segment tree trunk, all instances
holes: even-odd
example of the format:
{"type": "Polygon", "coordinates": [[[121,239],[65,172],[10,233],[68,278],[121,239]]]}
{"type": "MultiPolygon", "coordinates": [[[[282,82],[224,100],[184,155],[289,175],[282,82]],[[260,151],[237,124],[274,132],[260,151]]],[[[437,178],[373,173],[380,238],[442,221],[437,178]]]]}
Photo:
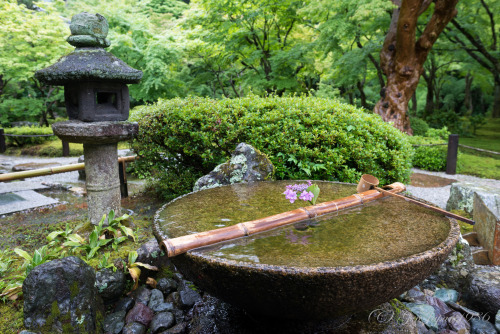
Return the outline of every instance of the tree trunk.
{"type": "Polygon", "coordinates": [[[367,104],[366,95],[364,91],[364,79],[362,83],[362,81],[358,81],[357,84],[358,91],[360,92],[360,98],[361,106],[366,109],[369,109],[367,104]]]}
{"type": "Polygon", "coordinates": [[[468,72],[465,78],[465,89],[464,96],[465,94],[464,101],[464,106],[466,107],[467,113],[468,115],[472,114],[473,110],[472,99],[471,92],[471,88],[473,80],[473,76],[471,76],[470,72],[468,72]]]}
{"type": "Polygon", "coordinates": [[[382,68],[387,78],[387,83],[380,99],[373,110],[380,115],[384,121],[393,123],[396,128],[411,135],[412,131],[407,111],[409,101],[415,92],[421,75],[423,71],[423,65],[431,48],[446,25],[456,14],[455,6],[458,0],[440,0],[435,2],[434,11],[421,36],[416,40],[417,21],[419,16],[430,6],[431,0],[392,0],[399,7],[394,9],[390,27],[385,39],[380,55],[382,68]]]}
{"type": "Polygon", "coordinates": [[[412,107],[413,115],[416,116],[417,116],[417,111],[418,113],[417,106],[417,101],[416,90],[415,93],[413,95],[411,101],[412,99],[412,107]]]}
{"type": "Polygon", "coordinates": [[[494,99],[492,115],[493,118],[500,118],[500,83],[496,82],[495,81],[494,94],[494,99]]]}

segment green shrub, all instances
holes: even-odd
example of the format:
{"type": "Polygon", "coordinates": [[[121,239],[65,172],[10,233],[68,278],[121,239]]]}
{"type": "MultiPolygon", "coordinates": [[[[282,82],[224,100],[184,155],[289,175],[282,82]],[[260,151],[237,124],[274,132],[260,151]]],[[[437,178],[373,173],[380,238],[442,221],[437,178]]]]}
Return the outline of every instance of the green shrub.
{"type": "MultiPolygon", "coordinates": [[[[450,133],[446,126],[440,129],[429,128],[425,137],[421,136],[415,136],[409,137],[409,141],[413,146],[414,151],[412,163],[414,167],[432,171],[443,171],[446,169],[447,155],[447,147],[448,137],[450,133]],[[428,145],[426,146],[418,146],[420,145],[428,145]],[[435,146],[427,146],[429,145],[437,145],[435,146]]],[[[458,155],[460,158],[460,151],[458,155]]]]}
{"type": "Polygon", "coordinates": [[[191,190],[195,180],[211,171],[216,165],[226,161],[239,142],[246,142],[267,154],[276,168],[277,179],[315,179],[357,182],[363,173],[374,174],[384,184],[396,181],[406,181],[409,176],[412,150],[405,135],[387,123],[383,122],[378,115],[366,113],[355,107],[333,100],[310,97],[273,97],[263,98],[251,96],[246,98],[214,100],[207,98],[194,98],[162,100],[152,105],[139,107],[132,111],[131,119],[139,122],[139,133],[131,146],[141,158],[136,161],[136,168],[140,176],[149,178],[155,182],[155,189],[168,199],[191,190]]]}
{"type": "MultiPolygon", "coordinates": [[[[53,133],[52,128],[50,127],[26,126],[21,127],[16,127],[3,129],[6,134],[21,135],[48,135],[53,133]]],[[[6,136],[6,142],[11,145],[21,147],[28,144],[39,144],[49,140],[55,140],[58,138],[55,136],[33,137],[20,137],[6,136]]]]}
{"type": "Polygon", "coordinates": [[[413,130],[413,135],[420,136],[425,136],[426,133],[429,129],[428,123],[419,118],[411,118],[410,122],[412,130],[413,130]]]}
{"type": "Polygon", "coordinates": [[[446,166],[447,150],[447,146],[421,146],[415,148],[415,152],[412,163],[414,167],[420,168],[425,170],[436,171],[441,171],[445,170],[446,166]]]}

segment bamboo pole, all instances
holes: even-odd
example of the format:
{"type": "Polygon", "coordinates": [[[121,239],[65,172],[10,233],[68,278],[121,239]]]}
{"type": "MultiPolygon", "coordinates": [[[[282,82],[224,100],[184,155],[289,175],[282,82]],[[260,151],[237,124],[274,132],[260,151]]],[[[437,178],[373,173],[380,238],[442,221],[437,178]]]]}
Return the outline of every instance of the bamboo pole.
{"type": "MultiPolygon", "coordinates": [[[[193,249],[214,244],[220,242],[229,240],[254,234],[315,217],[360,205],[378,199],[386,195],[375,190],[369,190],[364,192],[335,200],[301,208],[271,216],[226,227],[170,239],[165,239],[160,242],[160,246],[166,251],[168,257],[172,257],[186,252],[193,249]]],[[[395,183],[388,186],[391,188],[390,193],[395,192],[400,192],[406,189],[404,185],[400,183],[395,183]]]]}
{"type": "MultiPolygon", "coordinates": [[[[4,174],[0,174],[0,182],[10,181],[14,180],[41,176],[67,172],[81,170],[85,168],[85,163],[79,163],[77,164],[68,165],[62,166],[58,166],[47,168],[38,169],[27,171],[8,173],[4,174]]],[[[137,156],[118,157],[118,162],[130,162],[135,160],[137,156]]]]}
{"type": "Polygon", "coordinates": [[[381,192],[410,202],[426,208],[452,218],[457,219],[472,225],[475,225],[475,221],[447,211],[427,204],[404,196],[392,193],[378,187],[373,188],[381,192]]]}

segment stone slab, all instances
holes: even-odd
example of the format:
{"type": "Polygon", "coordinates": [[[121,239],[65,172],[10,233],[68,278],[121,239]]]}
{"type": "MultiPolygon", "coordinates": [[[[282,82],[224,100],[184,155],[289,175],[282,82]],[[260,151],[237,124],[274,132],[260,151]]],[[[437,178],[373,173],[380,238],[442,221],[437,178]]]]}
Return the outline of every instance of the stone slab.
{"type": "Polygon", "coordinates": [[[17,192],[19,191],[32,190],[41,189],[45,189],[49,188],[45,185],[44,185],[39,182],[29,181],[18,181],[14,182],[10,182],[6,183],[4,182],[0,182],[0,194],[17,192]]]}
{"type": "Polygon", "coordinates": [[[474,213],[473,217],[476,222],[474,226],[474,232],[476,232],[478,240],[482,247],[488,251],[488,256],[492,264],[496,265],[500,265],[500,196],[493,194],[484,194],[474,193],[474,213]]]}
{"type": "Polygon", "coordinates": [[[496,187],[485,185],[478,185],[474,183],[470,182],[459,182],[451,185],[450,194],[448,201],[446,205],[446,210],[464,210],[469,213],[473,213],[474,203],[474,194],[476,193],[485,196],[500,196],[500,190],[496,187]]]}
{"type": "Polygon", "coordinates": [[[26,190],[13,193],[8,193],[0,194],[0,215],[10,213],[16,212],[29,209],[52,204],[58,203],[58,200],[39,194],[32,190],[26,190]]]}
{"type": "Polygon", "coordinates": [[[79,143],[96,145],[116,143],[133,138],[138,132],[138,123],[113,121],[93,122],[74,121],[55,122],[52,126],[53,132],[62,140],[73,143],[79,143]]]}

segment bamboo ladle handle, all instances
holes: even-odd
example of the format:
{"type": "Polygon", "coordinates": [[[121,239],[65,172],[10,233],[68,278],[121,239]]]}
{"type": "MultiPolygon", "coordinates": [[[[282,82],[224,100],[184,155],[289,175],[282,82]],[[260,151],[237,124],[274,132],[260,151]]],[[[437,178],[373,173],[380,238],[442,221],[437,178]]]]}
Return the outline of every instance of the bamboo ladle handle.
{"type": "Polygon", "coordinates": [[[358,185],[358,192],[363,190],[366,188],[370,189],[374,189],[384,194],[396,197],[413,203],[426,208],[443,214],[446,216],[460,220],[471,225],[475,225],[475,221],[447,211],[404,196],[390,192],[384,189],[377,187],[380,181],[375,177],[368,174],[364,174],[361,179],[358,185]]]}

